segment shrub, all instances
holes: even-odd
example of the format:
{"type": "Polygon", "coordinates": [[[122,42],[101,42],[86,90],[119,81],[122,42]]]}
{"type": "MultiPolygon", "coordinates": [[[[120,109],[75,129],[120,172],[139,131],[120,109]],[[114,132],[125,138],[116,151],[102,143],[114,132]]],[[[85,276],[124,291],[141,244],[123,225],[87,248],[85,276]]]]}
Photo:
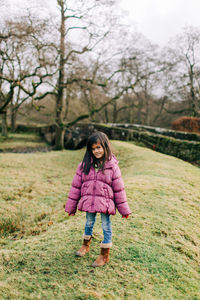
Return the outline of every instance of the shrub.
{"type": "Polygon", "coordinates": [[[185,116],[177,119],[172,122],[172,129],[175,130],[183,131],[188,132],[193,132],[200,133],[200,118],[194,117],[189,117],[185,116]]]}

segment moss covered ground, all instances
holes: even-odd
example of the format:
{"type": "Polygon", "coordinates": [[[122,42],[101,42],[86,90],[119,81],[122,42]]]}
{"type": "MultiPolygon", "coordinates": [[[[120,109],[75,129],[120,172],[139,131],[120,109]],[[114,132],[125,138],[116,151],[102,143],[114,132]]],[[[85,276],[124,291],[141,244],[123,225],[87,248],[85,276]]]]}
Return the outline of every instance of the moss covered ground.
{"type": "Polygon", "coordinates": [[[94,269],[90,266],[99,253],[99,245],[101,241],[102,232],[99,216],[95,227],[94,238],[92,242],[91,250],[84,258],[77,258],[74,254],[81,244],[85,220],[85,213],[79,212],[73,217],[68,217],[64,212],[64,206],[76,167],[83,157],[84,149],[76,151],[53,151],[45,153],[0,153],[0,299],[87,299],[91,300],[100,299],[136,299],[148,300],[175,299],[200,300],[200,230],[200,169],[184,161],[126,142],[112,141],[113,148],[119,162],[126,188],[128,199],[132,214],[126,221],[118,214],[112,217],[113,241],[109,263],[101,268],[94,269]]]}

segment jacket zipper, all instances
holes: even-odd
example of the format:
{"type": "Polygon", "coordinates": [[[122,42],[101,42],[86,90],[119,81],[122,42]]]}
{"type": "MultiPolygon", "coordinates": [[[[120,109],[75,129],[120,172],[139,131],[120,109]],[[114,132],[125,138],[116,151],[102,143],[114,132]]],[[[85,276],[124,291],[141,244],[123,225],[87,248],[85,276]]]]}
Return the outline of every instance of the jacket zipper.
{"type": "Polygon", "coordinates": [[[94,180],[93,191],[92,204],[91,206],[93,207],[94,205],[95,193],[96,187],[97,173],[94,167],[94,180]]]}

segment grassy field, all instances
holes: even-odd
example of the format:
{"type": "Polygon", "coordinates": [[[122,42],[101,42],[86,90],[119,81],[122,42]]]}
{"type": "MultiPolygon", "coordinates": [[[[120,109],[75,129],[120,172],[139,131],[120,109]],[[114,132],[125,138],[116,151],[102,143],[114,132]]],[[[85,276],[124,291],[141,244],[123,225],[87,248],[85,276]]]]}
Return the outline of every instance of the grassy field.
{"type": "Polygon", "coordinates": [[[0,152],[7,152],[5,151],[14,152],[20,152],[31,151],[35,149],[47,148],[48,145],[45,143],[39,135],[32,133],[9,133],[8,137],[4,137],[0,135],[0,152]]]}
{"type": "Polygon", "coordinates": [[[113,235],[113,246],[108,264],[101,268],[93,269],[91,265],[99,253],[99,246],[102,234],[100,220],[98,216],[90,252],[84,258],[77,258],[74,254],[81,244],[85,220],[85,214],[78,211],[75,217],[68,217],[64,212],[63,206],[65,202],[77,164],[82,158],[84,150],[41,153],[0,153],[0,299],[73,299],[109,299],[150,300],[175,299],[200,300],[200,169],[176,158],[168,156],[128,143],[117,141],[112,141],[114,151],[119,160],[126,188],[129,203],[133,213],[126,221],[118,214],[112,217],[113,235]]]}

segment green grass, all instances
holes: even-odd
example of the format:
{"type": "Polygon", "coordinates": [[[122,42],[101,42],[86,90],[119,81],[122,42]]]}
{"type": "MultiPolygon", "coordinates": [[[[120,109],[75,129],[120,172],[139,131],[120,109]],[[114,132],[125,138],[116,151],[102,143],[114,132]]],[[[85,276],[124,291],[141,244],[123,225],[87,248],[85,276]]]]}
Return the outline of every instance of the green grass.
{"type": "Polygon", "coordinates": [[[5,151],[22,150],[26,148],[27,149],[39,148],[43,147],[47,147],[47,145],[42,139],[40,136],[34,133],[9,133],[8,137],[4,137],[0,135],[0,152],[5,151]]]}
{"type": "Polygon", "coordinates": [[[76,168],[83,156],[84,150],[26,154],[0,153],[0,184],[1,188],[0,205],[0,299],[86,299],[90,300],[101,299],[157,300],[166,299],[175,299],[200,300],[200,255],[199,251],[200,241],[200,169],[184,161],[143,148],[130,143],[112,141],[113,147],[119,161],[126,188],[129,204],[132,210],[132,214],[126,221],[118,214],[112,217],[113,237],[113,246],[111,250],[110,262],[102,268],[92,269],[91,265],[99,253],[99,245],[102,233],[100,220],[98,216],[90,252],[84,258],[77,258],[74,254],[81,244],[85,220],[85,214],[78,211],[75,217],[68,217],[64,212],[63,206],[76,168]]]}

